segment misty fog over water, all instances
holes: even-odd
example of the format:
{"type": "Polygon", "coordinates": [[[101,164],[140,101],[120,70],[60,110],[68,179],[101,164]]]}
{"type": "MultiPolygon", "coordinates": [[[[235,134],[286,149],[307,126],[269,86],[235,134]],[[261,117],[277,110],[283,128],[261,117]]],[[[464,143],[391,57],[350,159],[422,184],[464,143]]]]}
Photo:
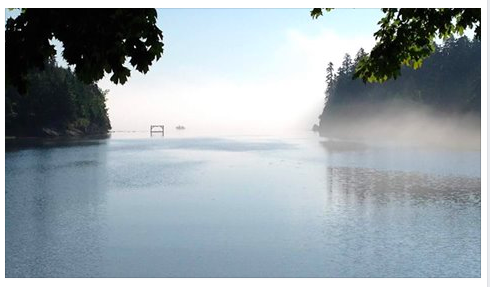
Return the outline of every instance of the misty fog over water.
{"type": "Polygon", "coordinates": [[[481,114],[476,112],[458,113],[439,112],[427,106],[405,101],[393,101],[388,103],[372,104],[350,104],[333,110],[331,115],[327,112],[327,118],[324,123],[324,128],[319,133],[327,138],[343,140],[366,141],[372,143],[384,143],[396,146],[405,146],[435,148],[447,148],[481,150],[481,114]]]}

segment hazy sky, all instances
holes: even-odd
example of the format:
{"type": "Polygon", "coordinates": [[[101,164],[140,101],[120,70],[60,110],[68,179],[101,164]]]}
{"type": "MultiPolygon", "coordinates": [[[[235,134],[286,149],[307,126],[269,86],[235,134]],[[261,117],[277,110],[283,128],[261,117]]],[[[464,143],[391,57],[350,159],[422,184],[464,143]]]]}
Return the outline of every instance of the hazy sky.
{"type": "Polygon", "coordinates": [[[134,70],[129,81],[122,86],[110,83],[108,75],[98,83],[101,88],[110,90],[107,103],[113,130],[148,130],[149,124],[164,124],[170,127],[181,125],[193,130],[244,132],[256,133],[265,132],[279,132],[309,128],[316,123],[323,107],[325,85],[325,67],[330,60],[337,67],[346,51],[354,55],[361,46],[368,51],[374,44],[373,34],[377,29],[377,23],[383,13],[378,9],[336,9],[315,20],[310,17],[308,9],[158,9],[158,25],[164,36],[164,53],[161,59],[153,64],[146,76],[134,70]]]}
{"type": "Polygon", "coordinates": [[[164,56],[150,68],[150,72],[144,75],[134,71],[130,80],[124,86],[111,84],[107,77],[99,83],[103,89],[109,89],[108,104],[113,130],[147,130],[149,125],[161,123],[171,127],[181,124],[190,129],[253,132],[281,131],[295,129],[309,129],[317,121],[323,107],[326,64],[331,61],[338,65],[346,52],[353,54],[361,47],[369,49],[374,45],[373,33],[377,30],[377,22],[383,14],[377,9],[337,9],[316,20],[311,19],[308,9],[158,9],[158,25],[164,33],[164,56]]]}

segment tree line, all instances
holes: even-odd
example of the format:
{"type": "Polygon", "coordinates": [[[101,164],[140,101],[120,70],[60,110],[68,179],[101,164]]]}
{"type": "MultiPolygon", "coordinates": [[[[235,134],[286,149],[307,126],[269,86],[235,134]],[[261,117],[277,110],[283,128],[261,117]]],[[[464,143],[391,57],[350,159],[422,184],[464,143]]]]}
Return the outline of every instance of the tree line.
{"type": "Polygon", "coordinates": [[[335,71],[334,65],[330,62],[326,70],[326,78],[327,88],[325,94],[325,106],[320,118],[320,128],[326,125],[328,121],[345,112],[348,106],[360,106],[371,107],[392,101],[400,101],[409,102],[426,106],[439,113],[480,113],[481,107],[481,42],[477,39],[470,40],[466,36],[457,38],[450,37],[439,45],[434,44],[435,52],[425,60],[422,66],[415,70],[408,67],[402,67],[400,77],[382,83],[364,83],[359,79],[354,79],[356,67],[368,54],[361,48],[353,58],[350,54],[345,54],[341,66],[335,71]]]}
{"type": "Polygon", "coordinates": [[[106,134],[111,127],[105,102],[107,91],[103,91],[95,84],[86,84],[77,78],[71,69],[58,66],[54,60],[48,60],[44,65],[44,69],[31,69],[26,78],[28,84],[28,88],[25,94],[19,92],[17,88],[11,85],[6,86],[5,112],[6,126],[6,136],[44,136],[98,134],[106,134]]]}

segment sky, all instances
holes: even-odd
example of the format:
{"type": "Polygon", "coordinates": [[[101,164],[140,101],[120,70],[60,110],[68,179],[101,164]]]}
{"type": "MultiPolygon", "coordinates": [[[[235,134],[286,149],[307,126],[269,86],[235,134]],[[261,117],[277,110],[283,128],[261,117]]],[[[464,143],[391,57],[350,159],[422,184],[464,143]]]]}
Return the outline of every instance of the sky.
{"type": "Polygon", "coordinates": [[[133,69],[130,79],[123,85],[114,85],[107,76],[98,83],[103,90],[109,89],[107,104],[113,131],[147,131],[150,125],[161,124],[171,128],[183,124],[188,130],[214,132],[255,133],[280,133],[295,130],[308,130],[317,122],[324,105],[326,66],[331,61],[338,67],[345,52],[354,55],[362,47],[368,51],[374,44],[373,34],[378,28],[377,23],[382,16],[380,9],[336,9],[315,20],[310,17],[309,9],[158,9],[158,26],[164,34],[164,55],[151,66],[148,74],[142,74],[133,69]]]}
{"type": "Polygon", "coordinates": [[[163,31],[165,47],[162,58],[151,66],[150,70],[145,76],[135,70],[127,83],[122,86],[112,84],[107,77],[99,82],[101,88],[110,90],[107,103],[113,130],[147,130],[150,124],[162,124],[172,127],[179,125],[195,130],[255,133],[282,132],[293,130],[306,130],[316,123],[323,108],[324,100],[326,65],[330,60],[338,67],[345,53],[355,54],[361,46],[368,50],[374,45],[373,33],[377,30],[377,23],[383,14],[377,9],[337,9],[315,20],[310,17],[308,9],[158,9],[158,27],[163,31]]]}

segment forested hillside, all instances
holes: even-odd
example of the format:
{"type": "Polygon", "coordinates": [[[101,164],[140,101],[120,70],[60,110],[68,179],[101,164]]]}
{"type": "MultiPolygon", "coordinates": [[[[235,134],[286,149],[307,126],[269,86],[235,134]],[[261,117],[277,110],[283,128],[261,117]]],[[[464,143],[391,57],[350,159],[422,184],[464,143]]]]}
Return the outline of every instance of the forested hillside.
{"type": "Polygon", "coordinates": [[[353,58],[346,53],[342,65],[336,71],[331,62],[327,68],[327,86],[324,111],[320,116],[320,133],[327,136],[331,129],[339,120],[362,121],[365,117],[383,112],[388,107],[396,106],[400,108],[406,107],[429,110],[434,113],[448,115],[479,115],[481,108],[480,96],[481,78],[481,43],[477,40],[470,41],[466,36],[457,39],[449,38],[441,45],[436,45],[436,52],[426,60],[420,68],[415,70],[406,67],[402,69],[401,76],[394,80],[390,80],[384,83],[364,83],[359,79],[353,79],[355,68],[360,59],[366,55],[362,48],[353,58]]]}
{"type": "Polygon", "coordinates": [[[28,88],[26,94],[20,94],[15,87],[6,86],[6,136],[47,136],[97,134],[106,134],[111,127],[105,103],[106,92],[101,90],[96,84],[85,84],[78,80],[71,70],[57,66],[53,60],[45,64],[45,70],[32,70],[27,76],[28,88]]]}

